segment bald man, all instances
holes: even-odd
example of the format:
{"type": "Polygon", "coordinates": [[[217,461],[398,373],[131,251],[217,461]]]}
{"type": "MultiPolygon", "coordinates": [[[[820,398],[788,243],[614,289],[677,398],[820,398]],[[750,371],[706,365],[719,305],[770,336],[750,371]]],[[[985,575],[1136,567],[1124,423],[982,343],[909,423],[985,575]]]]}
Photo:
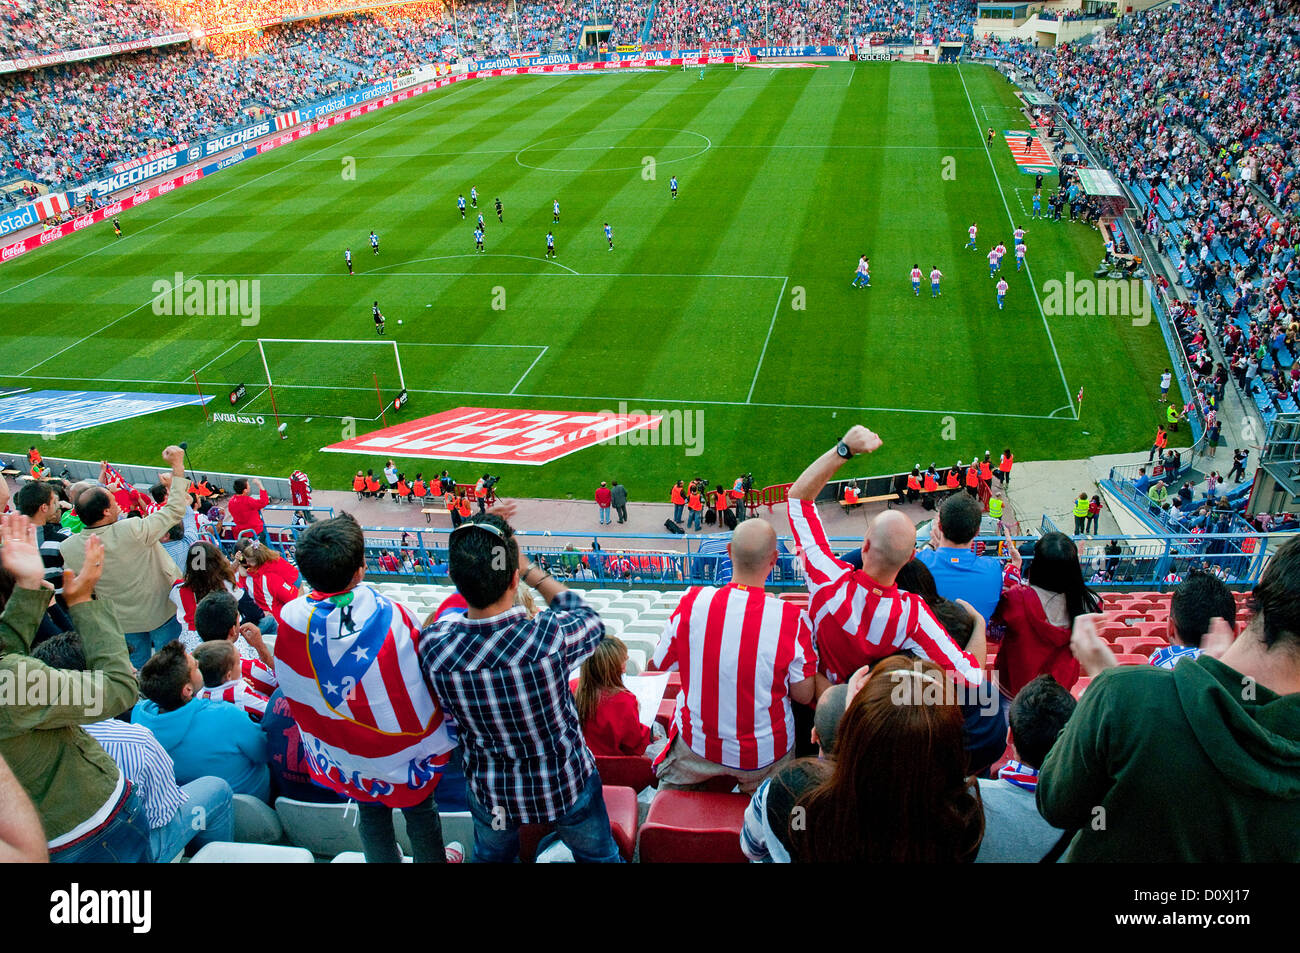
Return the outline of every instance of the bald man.
{"type": "Polygon", "coordinates": [[[981,626],[962,651],[920,596],[899,590],[894,584],[897,573],[914,556],[915,525],[899,511],[884,511],[871,522],[862,545],[862,570],[856,570],[833,554],[814,502],[832,476],[852,457],[873,452],[883,444],[880,437],[863,426],[855,426],[834,446],[811,464],[788,491],[788,513],[810,593],[809,612],[819,655],[820,670],[833,682],[845,682],[856,669],[905,650],[932,661],[974,686],[984,682],[985,640],[981,626]]]}
{"type": "Polygon", "coordinates": [[[660,788],[698,789],[715,777],[730,777],[746,793],[753,793],[763,780],[794,759],[795,725],[791,700],[808,705],[814,698],[817,664],[807,620],[800,608],[765,592],[764,585],[778,558],[776,533],[765,520],[749,520],[739,525],[727,547],[732,564],[732,582],[722,587],[692,587],[683,596],[662,634],[653,662],[655,670],[680,670],[682,682],[668,744],[655,765],[660,788]]]}

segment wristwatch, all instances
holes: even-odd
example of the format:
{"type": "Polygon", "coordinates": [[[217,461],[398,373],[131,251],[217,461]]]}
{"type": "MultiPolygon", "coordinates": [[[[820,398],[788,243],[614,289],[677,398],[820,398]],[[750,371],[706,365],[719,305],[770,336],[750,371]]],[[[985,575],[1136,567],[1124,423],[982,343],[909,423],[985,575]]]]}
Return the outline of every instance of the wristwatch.
{"type": "Polygon", "coordinates": [[[846,460],[850,459],[854,456],[852,452],[845,441],[842,438],[838,443],[836,449],[837,454],[842,458],[846,460]]]}

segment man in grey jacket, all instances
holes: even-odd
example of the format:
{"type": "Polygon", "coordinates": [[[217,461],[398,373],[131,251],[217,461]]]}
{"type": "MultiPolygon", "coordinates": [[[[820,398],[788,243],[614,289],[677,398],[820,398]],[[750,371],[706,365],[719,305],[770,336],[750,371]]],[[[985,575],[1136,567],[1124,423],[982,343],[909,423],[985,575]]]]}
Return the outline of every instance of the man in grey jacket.
{"type": "Polygon", "coordinates": [[[182,634],[169,593],[180,576],[177,565],[161,544],[173,527],[182,522],[186,511],[188,482],[183,469],[183,451],[175,445],[163,450],[163,459],[172,466],[167,504],[161,509],[143,518],[123,518],[118,501],[108,489],[97,485],[78,496],[74,510],[86,528],[59,545],[66,567],[80,573],[83,563],[87,535],[98,535],[105,545],[104,572],[97,590],[101,596],[112,600],[127,640],[132,664],[138,671],[156,650],[182,634]]]}
{"type": "Polygon", "coordinates": [[[622,524],[627,521],[627,507],[628,498],[626,487],[614,480],[611,485],[611,496],[612,504],[618,515],[618,523],[622,524]]]}

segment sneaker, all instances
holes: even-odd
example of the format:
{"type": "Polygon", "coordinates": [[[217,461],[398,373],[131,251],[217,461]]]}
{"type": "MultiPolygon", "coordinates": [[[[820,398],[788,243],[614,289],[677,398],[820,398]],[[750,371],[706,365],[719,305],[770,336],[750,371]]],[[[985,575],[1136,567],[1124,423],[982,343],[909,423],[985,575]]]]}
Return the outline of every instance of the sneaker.
{"type": "Polygon", "coordinates": [[[454,841],[445,845],[446,862],[450,864],[459,864],[465,862],[465,855],[463,846],[460,842],[454,841]]]}

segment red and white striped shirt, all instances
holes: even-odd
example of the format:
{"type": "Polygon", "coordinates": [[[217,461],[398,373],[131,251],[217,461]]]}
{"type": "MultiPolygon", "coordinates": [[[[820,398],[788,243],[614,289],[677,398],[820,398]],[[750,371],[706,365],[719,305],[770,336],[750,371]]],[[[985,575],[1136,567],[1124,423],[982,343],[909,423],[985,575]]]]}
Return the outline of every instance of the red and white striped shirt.
{"type": "Polygon", "coordinates": [[[792,499],[788,503],[788,514],[810,593],[809,610],[816,648],[823,672],[834,681],[843,682],[859,667],[903,651],[910,651],[958,674],[971,685],[981,684],[986,675],[978,660],[958,647],[921,597],[898,589],[895,585],[881,586],[867,574],[838,559],[831,549],[814,502],[792,499]]]}
{"type": "MultiPolygon", "coordinates": [[[[243,657],[241,652],[241,673],[244,680],[251,690],[268,698],[277,689],[279,684],[274,670],[256,658],[243,657]]],[[[240,637],[239,642],[247,646],[246,642],[240,637]]]]}
{"type": "Polygon", "coordinates": [[[254,720],[260,722],[266,710],[270,697],[255,690],[241,678],[232,680],[215,687],[205,687],[199,691],[198,697],[216,701],[222,701],[234,704],[241,708],[254,720]]]}
{"type": "Polygon", "coordinates": [[[679,669],[683,681],[672,728],[700,758],[735,769],[749,771],[765,768],[792,751],[795,742],[793,712],[789,700],[789,687],[815,675],[817,666],[809,625],[801,608],[768,595],[761,589],[731,584],[721,588],[695,586],[686,592],[667,624],[655,654],[654,667],[661,670],[679,669]]]}

